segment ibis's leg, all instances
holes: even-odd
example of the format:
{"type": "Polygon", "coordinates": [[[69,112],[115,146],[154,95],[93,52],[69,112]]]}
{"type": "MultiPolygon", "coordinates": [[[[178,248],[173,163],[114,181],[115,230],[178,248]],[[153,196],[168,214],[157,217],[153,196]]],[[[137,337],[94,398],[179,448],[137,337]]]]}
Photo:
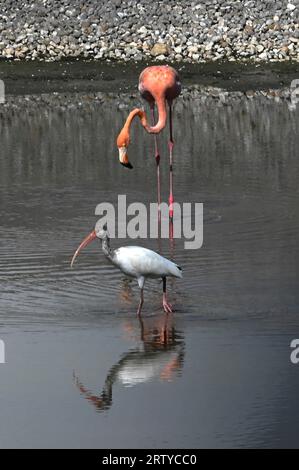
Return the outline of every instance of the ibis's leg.
{"type": "MultiPolygon", "coordinates": [[[[158,209],[158,219],[159,225],[160,227],[161,219],[160,205],[161,203],[161,194],[160,173],[160,155],[158,147],[157,135],[155,133],[154,135],[154,146],[155,156],[157,171],[157,189],[158,209]]],[[[152,124],[154,127],[155,123],[155,117],[154,104],[152,104],[151,107],[151,114],[152,124]]]]}
{"type": "Polygon", "coordinates": [[[163,307],[165,312],[168,313],[172,313],[172,305],[169,303],[168,303],[166,295],[166,277],[163,277],[163,307]]]}
{"type": "Polygon", "coordinates": [[[141,288],[140,293],[140,299],[138,308],[137,313],[138,317],[141,313],[142,307],[144,302],[143,289],[144,288],[141,288]]]}
{"type": "Polygon", "coordinates": [[[139,279],[138,277],[138,284],[140,288],[140,299],[138,308],[137,313],[138,317],[141,313],[142,308],[144,301],[143,291],[145,280],[145,278],[144,277],[140,277],[139,279]]]}
{"type": "Polygon", "coordinates": [[[145,340],[145,334],[144,323],[142,318],[140,314],[138,317],[138,318],[140,326],[140,340],[144,342],[145,340]]]}

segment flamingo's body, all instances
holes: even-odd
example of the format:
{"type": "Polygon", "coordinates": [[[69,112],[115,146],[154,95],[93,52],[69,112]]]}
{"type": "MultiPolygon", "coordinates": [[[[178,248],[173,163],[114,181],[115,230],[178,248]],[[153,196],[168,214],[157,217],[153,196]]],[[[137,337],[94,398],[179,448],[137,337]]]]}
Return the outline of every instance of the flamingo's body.
{"type": "MultiPolygon", "coordinates": [[[[157,134],[166,127],[167,114],[166,103],[168,103],[169,109],[169,152],[170,174],[170,192],[169,196],[170,216],[172,220],[173,214],[173,177],[172,173],[173,157],[172,109],[172,103],[174,99],[178,97],[181,91],[181,85],[179,77],[175,69],[167,65],[163,66],[155,66],[147,67],[141,74],[139,80],[139,90],[142,96],[150,105],[152,117],[152,125],[149,125],[144,110],[137,108],[131,111],[117,139],[117,144],[119,151],[119,159],[122,164],[129,168],[133,168],[128,158],[127,151],[130,141],[130,129],[133,119],[137,116],[139,117],[142,125],[146,131],[153,134],[157,134]],[[156,124],[154,122],[154,109],[156,103],[158,114],[158,120],[156,124]]],[[[159,169],[160,155],[158,149],[157,141],[155,135],[155,155],[157,167],[158,191],[158,204],[160,205],[161,200],[160,193],[160,173],[159,169]]]]}
{"type": "Polygon", "coordinates": [[[93,240],[97,238],[102,239],[102,250],[107,258],[126,275],[137,279],[140,290],[140,301],[137,314],[140,315],[143,303],[143,290],[146,278],[162,278],[163,282],[163,307],[165,312],[172,312],[172,306],[167,302],[166,293],[166,277],[171,277],[182,278],[182,273],[181,268],[171,261],[161,256],[157,253],[144,247],[132,246],[122,247],[112,251],[110,247],[110,241],[106,225],[103,229],[96,227],[82,242],[79,246],[74,255],[70,266],[72,266],[79,252],[93,240]]]}
{"type": "Polygon", "coordinates": [[[167,66],[155,66],[147,67],[140,75],[138,88],[142,96],[149,104],[152,108],[156,103],[158,111],[158,121],[156,125],[152,126],[147,126],[146,129],[149,133],[157,134],[166,126],[166,103],[171,104],[173,100],[179,96],[181,89],[181,84],[177,72],[172,67],[165,65],[167,66]]]}

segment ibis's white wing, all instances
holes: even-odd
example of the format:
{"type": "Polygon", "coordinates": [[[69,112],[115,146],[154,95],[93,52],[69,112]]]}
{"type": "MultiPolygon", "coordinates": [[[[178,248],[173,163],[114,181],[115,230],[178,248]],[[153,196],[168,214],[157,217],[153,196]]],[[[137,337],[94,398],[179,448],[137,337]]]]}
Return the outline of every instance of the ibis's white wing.
{"type": "Polygon", "coordinates": [[[149,277],[160,277],[167,276],[182,277],[181,269],[174,263],[155,252],[146,248],[137,246],[129,246],[127,247],[121,247],[115,251],[115,262],[122,271],[131,276],[136,277],[142,276],[149,277]]]}

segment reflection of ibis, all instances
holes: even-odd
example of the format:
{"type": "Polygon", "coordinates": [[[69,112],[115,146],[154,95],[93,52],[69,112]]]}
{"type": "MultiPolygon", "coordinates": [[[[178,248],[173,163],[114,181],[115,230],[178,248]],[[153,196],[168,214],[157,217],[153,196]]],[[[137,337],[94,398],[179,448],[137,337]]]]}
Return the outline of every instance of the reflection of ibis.
{"type": "Polygon", "coordinates": [[[149,249],[137,246],[132,246],[122,247],[112,251],[110,247],[110,240],[106,224],[102,229],[99,221],[96,225],[95,229],[83,240],[77,249],[72,259],[71,266],[72,266],[79,252],[93,240],[99,238],[102,242],[102,249],[106,257],[125,274],[131,277],[137,278],[138,284],[140,288],[140,300],[137,315],[141,313],[143,302],[143,290],[146,278],[162,278],[163,282],[163,305],[164,311],[168,313],[172,312],[172,306],[168,303],[166,295],[166,276],[182,278],[182,271],[180,267],[171,261],[161,256],[157,253],[149,249]]]}
{"type": "MultiPolygon", "coordinates": [[[[146,325],[143,319],[139,316],[140,328],[140,338],[141,342],[139,346],[123,355],[119,361],[111,368],[107,375],[103,389],[99,395],[95,395],[85,387],[78,377],[74,373],[74,382],[85,399],[92,403],[98,411],[109,409],[112,404],[112,393],[113,385],[118,382],[126,386],[132,386],[154,380],[171,381],[176,373],[180,371],[183,365],[184,355],[184,343],[182,338],[175,329],[172,323],[172,318],[167,315],[163,317],[155,318],[153,326],[148,323],[154,319],[148,319],[146,325]]],[[[126,326],[126,330],[131,332],[134,327],[126,326]]]]}

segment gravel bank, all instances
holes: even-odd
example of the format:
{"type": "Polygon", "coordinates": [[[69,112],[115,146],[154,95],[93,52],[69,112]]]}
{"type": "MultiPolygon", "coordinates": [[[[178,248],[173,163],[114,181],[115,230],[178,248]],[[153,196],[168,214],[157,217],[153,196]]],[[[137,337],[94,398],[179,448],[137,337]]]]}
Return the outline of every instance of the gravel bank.
{"type": "Polygon", "coordinates": [[[280,1],[266,0],[222,0],[188,1],[170,0],[166,2],[149,0],[110,0],[109,2],[97,0],[3,0],[1,4],[0,19],[0,58],[54,61],[73,57],[125,61],[169,61],[202,62],[222,60],[286,61],[291,60],[298,61],[299,55],[298,0],[284,0],[280,1]]]}
{"type": "MultiPolygon", "coordinates": [[[[8,110],[13,110],[19,113],[29,109],[33,109],[41,107],[44,109],[76,110],[84,108],[88,109],[94,106],[106,106],[114,110],[120,110],[125,112],[125,116],[133,107],[140,107],[144,106],[144,102],[141,98],[139,93],[121,93],[98,92],[96,93],[45,93],[32,95],[18,96],[9,95],[4,103],[0,107],[0,117],[4,117],[8,110]]],[[[249,103],[252,101],[258,101],[265,104],[273,102],[287,105],[290,111],[298,111],[296,106],[292,102],[292,97],[289,88],[260,90],[243,92],[239,91],[233,91],[229,92],[221,88],[208,86],[209,87],[193,85],[189,87],[184,88],[179,98],[175,103],[175,109],[178,114],[182,111],[182,107],[187,106],[194,108],[204,105],[220,108],[230,106],[232,106],[237,103],[249,103]]]]}

